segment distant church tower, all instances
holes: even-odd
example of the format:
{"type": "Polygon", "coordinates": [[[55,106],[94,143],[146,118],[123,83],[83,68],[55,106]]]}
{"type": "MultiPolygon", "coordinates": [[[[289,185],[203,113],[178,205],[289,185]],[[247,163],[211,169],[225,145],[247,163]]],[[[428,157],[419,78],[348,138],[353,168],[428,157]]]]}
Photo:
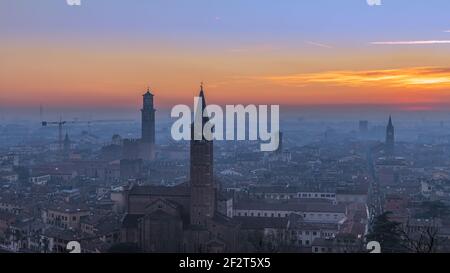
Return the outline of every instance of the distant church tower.
{"type": "Polygon", "coordinates": [[[386,128],[386,144],[385,142],[386,148],[386,154],[389,156],[393,156],[394,154],[394,146],[395,140],[394,131],[394,127],[392,123],[392,119],[390,115],[388,124],[386,128]]]}
{"type": "MultiPolygon", "coordinates": [[[[190,220],[191,224],[205,227],[208,219],[214,216],[216,208],[216,187],[213,175],[213,142],[206,140],[202,135],[202,140],[194,140],[194,128],[193,124],[191,129],[190,156],[190,187],[191,191],[190,212],[190,220]]],[[[199,97],[203,104],[201,109],[195,109],[195,115],[201,114],[206,107],[206,102],[203,90],[203,86],[201,86],[200,94],[199,97]]],[[[210,119],[207,117],[202,117],[202,127],[210,119]]]]}
{"type": "Polygon", "coordinates": [[[70,156],[71,144],[71,142],[67,133],[66,132],[63,144],[63,149],[64,157],[67,158],[70,156]]]}
{"type": "Polygon", "coordinates": [[[279,154],[281,154],[283,151],[283,133],[281,132],[280,131],[278,135],[279,139],[279,145],[277,149],[276,148],[276,153],[279,154]]]}
{"type": "Polygon", "coordinates": [[[149,87],[146,92],[143,96],[143,107],[141,110],[141,146],[142,158],[148,160],[153,159],[155,154],[155,111],[153,99],[154,95],[151,93],[149,87]]]}
{"type": "Polygon", "coordinates": [[[141,109],[142,119],[142,133],[141,138],[143,142],[151,143],[154,144],[155,142],[155,111],[153,101],[154,95],[151,93],[149,88],[146,93],[143,96],[143,108],[141,109]]]}

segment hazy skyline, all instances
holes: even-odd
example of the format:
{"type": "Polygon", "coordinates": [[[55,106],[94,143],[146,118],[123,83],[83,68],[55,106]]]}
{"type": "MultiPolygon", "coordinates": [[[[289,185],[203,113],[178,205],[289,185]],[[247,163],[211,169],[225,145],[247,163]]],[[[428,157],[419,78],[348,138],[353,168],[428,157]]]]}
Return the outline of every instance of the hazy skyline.
{"type": "Polygon", "coordinates": [[[450,2],[444,0],[422,1],[384,0],[382,6],[370,7],[365,0],[335,1],[238,1],[180,1],[154,1],[84,0],[81,7],[69,7],[64,0],[27,1],[23,0],[2,0],[0,4],[0,107],[7,109],[28,109],[42,104],[49,109],[134,109],[139,106],[140,98],[148,84],[156,95],[157,108],[165,109],[179,103],[192,104],[192,97],[198,90],[199,82],[204,80],[210,103],[279,104],[292,106],[313,105],[398,105],[392,110],[407,111],[443,111],[450,102],[450,24],[448,17],[450,2]]]}

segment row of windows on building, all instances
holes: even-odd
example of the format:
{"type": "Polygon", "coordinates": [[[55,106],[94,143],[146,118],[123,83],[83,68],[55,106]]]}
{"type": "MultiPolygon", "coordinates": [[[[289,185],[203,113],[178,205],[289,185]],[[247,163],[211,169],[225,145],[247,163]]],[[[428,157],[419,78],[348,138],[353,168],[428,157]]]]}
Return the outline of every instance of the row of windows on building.
{"type": "Polygon", "coordinates": [[[330,252],[332,252],[332,248],[328,248],[322,247],[318,248],[320,247],[314,247],[314,251],[312,252],[319,253],[319,249],[321,253],[326,252],[332,253],[330,252]]]}
{"type": "Polygon", "coordinates": [[[307,239],[308,240],[304,240],[300,239],[301,240],[292,240],[291,242],[294,244],[296,244],[300,246],[310,246],[311,242],[311,241],[307,239]]]}
{"type": "MultiPolygon", "coordinates": [[[[272,212],[271,213],[265,212],[264,213],[258,212],[237,212],[236,215],[237,216],[265,217],[285,217],[289,216],[289,215],[294,212],[280,212],[276,213],[272,212]]],[[[303,216],[305,218],[309,216],[309,217],[313,218],[317,216],[317,218],[321,218],[323,217],[328,218],[333,217],[334,219],[338,219],[338,214],[332,214],[334,215],[320,213],[314,214],[316,213],[310,213],[308,214],[304,213],[303,216]]]]}
{"type": "Polygon", "coordinates": [[[301,198],[336,198],[336,196],[335,194],[317,193],[299,193],[297,194],[268,194],[262,195],[266,198],[276,199],[279,198],[283,199],[286,198],[296,198],[294,197],[301,198]]]}
{"type": "MultiPolygon", "coordinates": [[[[69,217],[68,216],[56,215],[56,217],[54,213],[52,213],[51,212],[50,217],[58,221],[60,220],[67,221],[69,220],[69,217]]],[[[76,221],[77,220],[76,216],[73,216],[72,219],[72,221],[76,221]]]]}
{"type": "Polygon", "coordinates": [[[318,232],[316,231],[302,231],[292,230],[291,233],[291,235],[295,236],[296,235],[298,236],[305,235],[307,236],[312,234],[313,236],[317,236],[318,234],[318,232]]]}
{"type": "Polygon", "coordinates": [[[59,221],[49,221],[49,224],[54,226],[59,227],[66,229],[68,228],[68,225],[65,223],[63,223],[59,221]]]}
{"type": "Polygon", "coordinates": [[[293,230],[291,231],[291,235],[292,237],[299,236],[311,236],[315,237],[332,238],[336,235],[332,232],[314,231],[307,231],[297,230],[293,230]]]}

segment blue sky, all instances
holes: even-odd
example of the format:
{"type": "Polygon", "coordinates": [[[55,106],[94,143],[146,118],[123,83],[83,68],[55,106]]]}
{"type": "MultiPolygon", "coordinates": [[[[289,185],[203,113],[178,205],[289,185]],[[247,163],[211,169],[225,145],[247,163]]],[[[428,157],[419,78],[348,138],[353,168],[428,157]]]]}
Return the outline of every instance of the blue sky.
{"type": "Polygon", "coordinates": [[[267,42],[280,41],[284,43],[294,43],[300,40],[314,40],[331,43],[352,43],[369,42],[375,40],[403,40],[448,39],[450,34],[442,32],[450,28],[450,0],[382,0],[382,6],[371,7],[363,0],[316,0],[312,1],[290,0],[277,1],[273,0],[164,0],[133,1],[121,0],[82,0],[82,7],[69,7],[64,0],[1,0],[0,5],[0,33],[4,38],[29,36],[44,39],[57,39],[61,37],[77,37],[97,39],[103,38],[116,39],[131,37],[145,39],[165,39],[174,40],[188,37],[201,43],[221,43],[238,39],[250,42],[267,42]]]}

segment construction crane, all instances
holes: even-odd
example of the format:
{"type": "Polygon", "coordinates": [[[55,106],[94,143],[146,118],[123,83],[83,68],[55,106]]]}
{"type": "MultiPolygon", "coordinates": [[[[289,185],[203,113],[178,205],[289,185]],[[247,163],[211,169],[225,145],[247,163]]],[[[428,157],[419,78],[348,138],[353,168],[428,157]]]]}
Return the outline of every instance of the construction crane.
{"type": "Polygon", "coordinates": [[[80,121],[76,120],[72,121],[64,121],[61,119],[58,121],[42,121],[42,126],[45,127],[49,126],[54,125],[58,126],[58,139],[59,151],[61,152],[63,149],[63,126],[66,124],[88,124],[89,127],[91,123],[104,123],[125,122],[132,122],[135,120],[100,120],[80,121]]]}

